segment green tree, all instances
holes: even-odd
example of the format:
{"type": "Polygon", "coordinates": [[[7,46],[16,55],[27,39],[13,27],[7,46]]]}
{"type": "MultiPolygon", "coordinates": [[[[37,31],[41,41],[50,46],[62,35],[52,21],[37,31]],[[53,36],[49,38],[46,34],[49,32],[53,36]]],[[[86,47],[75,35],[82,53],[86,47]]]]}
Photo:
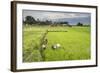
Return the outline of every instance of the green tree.
{"type": "Polygon", "coordinates": [[[30,16],[26,16],[25,19],[25,24],[30,24],[31,25],[36,23],[36,19],[35,21],[34,17],[30,16]]]}
{"type": "Polygon", "coordinates": [[[83,26],[83,24],[79,22],[78,21],[77,26],[83,26]]]}

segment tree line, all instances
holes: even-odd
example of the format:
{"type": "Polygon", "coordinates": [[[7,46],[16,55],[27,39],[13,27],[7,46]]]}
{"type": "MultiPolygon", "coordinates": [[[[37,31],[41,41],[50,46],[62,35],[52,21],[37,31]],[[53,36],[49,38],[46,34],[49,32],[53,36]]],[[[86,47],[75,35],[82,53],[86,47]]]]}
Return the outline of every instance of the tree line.
{"type": "MultiPolygon", "coordinates": [[[[33,17],[31,16],[26,16],[24,21],[23,19],[24,26],[25,25],[27,25],[25,24],[30,25],[45,25],[58,26],[66,26],[73,27],[68,23],[70,22],[65,21],[59,22],[61,21],[57,22],[53,22],[49,20],[41,21],[38,19],[37,20],[33,17]]],[[[77,26],[83,26],[83,24],[79,22],[78,21],[77,26]]]]}

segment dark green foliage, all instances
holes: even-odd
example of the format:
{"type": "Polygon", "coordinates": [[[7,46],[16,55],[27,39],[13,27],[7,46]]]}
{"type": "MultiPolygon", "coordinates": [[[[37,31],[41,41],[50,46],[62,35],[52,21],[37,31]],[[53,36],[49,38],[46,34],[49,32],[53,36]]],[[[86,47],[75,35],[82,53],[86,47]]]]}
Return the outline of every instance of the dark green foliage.
{"type": "Polygon", "coordinates": [[[50,25],[53,26],[64,26],[73,27],[68,23],[70,22],[65,21],[67,22],[55,22],[52,24],[50,25]]]}
{"type": "Polygon", "coordinates": [[[31,25],[36,23],[36,20],[31,16],[26,16],[25,19],[24,23],[27,24],[31,25]]]}
{"type": "Polygon", "coordinates": [[[83,24],[79,22],[78,21],[77,26],[83,26],[83,24]]]}

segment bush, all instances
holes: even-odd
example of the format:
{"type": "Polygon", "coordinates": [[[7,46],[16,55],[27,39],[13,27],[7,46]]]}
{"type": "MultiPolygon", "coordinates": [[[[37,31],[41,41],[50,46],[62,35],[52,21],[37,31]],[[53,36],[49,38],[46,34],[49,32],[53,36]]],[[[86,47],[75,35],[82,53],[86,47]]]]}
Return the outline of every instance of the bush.
{"type": "Polygon", "coordinates": [[[83,24],[79,22],[78,24],[77,22],[77,26],[83,26],[83,24]]]}

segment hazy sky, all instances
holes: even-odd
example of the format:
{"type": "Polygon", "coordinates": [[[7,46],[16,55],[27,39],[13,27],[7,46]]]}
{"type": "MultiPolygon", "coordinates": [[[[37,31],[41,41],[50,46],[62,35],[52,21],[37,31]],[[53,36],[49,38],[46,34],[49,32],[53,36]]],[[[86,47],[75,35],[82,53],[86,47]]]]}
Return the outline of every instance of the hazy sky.
{"type": "Polygon", "coordinates": [[[47,11],[43,11],[29,10],[23,10],[23,20],[24,20],[26,16],[31,16],[35,18],[36,19],[38,19],[42,21],[49,20],[53,21],[53,22],[57,21],[55,22],[60,21],[67,21],[71,24],[73,25],[78,23],[79,22],[86,24],[91,24],[91,14],[89,13],[85,13],[71,12],[61,12],[47,11]]]}

